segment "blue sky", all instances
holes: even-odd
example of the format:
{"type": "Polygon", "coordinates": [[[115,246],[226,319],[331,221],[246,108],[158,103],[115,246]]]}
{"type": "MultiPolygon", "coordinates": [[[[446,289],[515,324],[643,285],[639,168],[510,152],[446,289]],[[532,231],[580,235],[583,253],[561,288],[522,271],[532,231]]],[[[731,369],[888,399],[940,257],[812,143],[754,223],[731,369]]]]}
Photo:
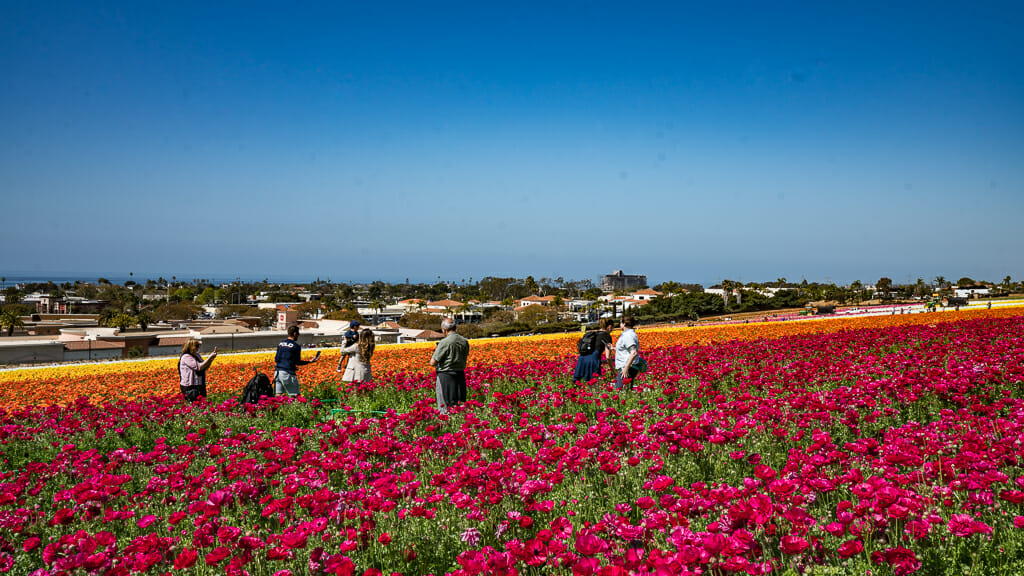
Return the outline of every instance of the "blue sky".
{"type": "Polygon", "coordinates": [[[1019,233],[1024,197],[1024,7],[1014,2],[777,2],[553,3],[417,2],[269,3],[255,2],[11,2],[0,3],[0,197],[5,206],[0,272],[106,275],[326,278],[337,280],[454,280],[506,275],[591,279],[616,269],[684,282],[799,280],[844,282],[968,276],[993,280],[1024,277],[1024,235],[1019,233]]]}

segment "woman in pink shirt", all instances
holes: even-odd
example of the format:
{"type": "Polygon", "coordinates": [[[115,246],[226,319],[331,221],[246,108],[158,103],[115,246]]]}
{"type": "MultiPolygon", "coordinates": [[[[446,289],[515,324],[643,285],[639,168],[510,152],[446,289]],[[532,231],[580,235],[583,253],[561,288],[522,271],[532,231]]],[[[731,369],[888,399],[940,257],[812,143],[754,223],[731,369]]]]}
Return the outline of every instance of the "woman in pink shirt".
{"type": "Polygon", "coordinates": [[[206,371],[217,355],[217,350],[216,346],[205,362],[199,354],[199,342],[193,338],[189,338],[182,348],[182,354],[178,364],[180,379],[180,386],[182,394],[188,402],[194,402],[200,397],[205,398],[207,394],[206,385],[206,371]]]}

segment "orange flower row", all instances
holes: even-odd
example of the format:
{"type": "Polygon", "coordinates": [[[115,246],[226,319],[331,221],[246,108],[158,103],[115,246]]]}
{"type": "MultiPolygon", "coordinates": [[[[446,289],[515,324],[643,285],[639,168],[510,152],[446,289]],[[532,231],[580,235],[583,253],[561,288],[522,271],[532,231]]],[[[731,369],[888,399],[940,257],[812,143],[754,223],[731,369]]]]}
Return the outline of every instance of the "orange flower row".
{"type": "MultiPolygon", "coordinates": [[[[64,404],[84,395],[94,402],[121,399],[132,399],[148,395],[178,393],[177,357],[136,362],[74,365],[0,372],[0,409],[10,410],[33,405],[64,404]]],[[[712,326],[639,328],[639,334],[643,348],[710,344],[736,339],[751,340],[869,328],[940,323],[970,318],[992,318],[1024,315],[1023,307],[938,313],[809,319],[712,326]]],[[[573,355],[579,334],[564,334],[472,340],[469,366],[505,364],[535,359],[552,359],[573,355]]],[[[272,375],[274,352],[223,355],[216,360],[209,374],[209,392],[239,392],[256,369],[272,375]]],[[[429,370],[429,359],[434,347],[433,343],[379,346],[373,360],[374,372],[380,377],[389,372],[421,372],[429,370]]],[[[320,362],[300,368],[300,378],[306,386],[341,380],[335,370],[339,354],[336,349],[324,351],[320,362]]]]}

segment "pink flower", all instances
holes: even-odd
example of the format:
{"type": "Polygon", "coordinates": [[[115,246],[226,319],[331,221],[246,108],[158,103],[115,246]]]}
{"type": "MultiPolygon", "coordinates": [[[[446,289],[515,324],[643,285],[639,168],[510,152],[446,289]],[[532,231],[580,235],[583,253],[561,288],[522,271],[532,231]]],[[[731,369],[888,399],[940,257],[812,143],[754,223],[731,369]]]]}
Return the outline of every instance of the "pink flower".
{"type": "MultiPolygon", "coordinates": [[[[33,536],[25,540],[22,547],[24,552],[30,552],[38,548],[41,543],[40,538],[33,536]]],[[[1024,517],[1017,517],[1023,519],[1024,517]]]]}
{"type": "Polygon", "coordinates": [[[947,526],[950,533],[959,537],[967,537],[974,533],[973,526],[974,520],[971,516],[963,514],[955,514],[951,516],[947,526]]]}
{"type": "Polygon", "coordinates": [[[861,540],[850,540],[843,543],[837,550],[838,555],[842,558],[847,558],[862,553],[864,549],[861,540]]]}
{"type": "Polygon", "coordinates": [[[582,558],[573,565],[572,570],[573,576],[590,576],[596,573],[601,565],[596,558],[582,558]]]}
{"type": "Polygon", "coordinates": [[[174,560],[173,567],[177,570],[182,570],[190,568],[196,563],[199,554],[194,550],[190,548],[182,550],[174,560]]]}
{"type": "Polygon", "coordinates": [[[911,535],[912,538],[919,539],[926,537],[930,531],[930,525],[924,521],[918,520],[912,520],[907,523],[906,530],[907,534],[911,535]]]}
{"type": "Polygon", "coordinates": [[[283,547],[275,547],[267,549],[267,559],[272,561],[293,559],[294,553],[290,549],[283,547]]]}
{"type": "Polygon", "coordinates": [[[146,528],[150,525],[157,520],[157,517],[153,515],[147,515],[138,519],[137,524],[140,528],[146,528]]]}
{"type": "Polygon", "coordinates": [[[593,556],[600,553],[606,549],[606,543],[589,530],[585,529],[580,531],[576,538],[575,545],[577,551],[584,556],[593,556]]]}
{"type": "Polygon", "coordinates": [[[216,548],[205,555],[205,561],[207,565],[216,565],[230,555],[230,551],[225,547],[221,546],[216,548]]]}
{"type": "Polygon", "coordinates": [[[790,555],[798,554],[804,551],[809,546],[809,542],[805,539],[791,534],[783,537],[780,542],[783,553],[790,555]]]}

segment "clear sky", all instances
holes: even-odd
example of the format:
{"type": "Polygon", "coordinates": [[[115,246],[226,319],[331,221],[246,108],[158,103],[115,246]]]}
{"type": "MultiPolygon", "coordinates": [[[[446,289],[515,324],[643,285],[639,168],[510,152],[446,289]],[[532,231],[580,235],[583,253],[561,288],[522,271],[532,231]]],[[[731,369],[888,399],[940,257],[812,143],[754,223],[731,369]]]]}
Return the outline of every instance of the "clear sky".
{"type": "Polygon", "coordinates": [[[0,272],[171,276],[270,277],[432,281],[507,275],[590,279],[617,269],[680,282],[799,280],[838,282],[972,277],[993,280],[1024,275],[1024,40],[1024,4],[1017,2],[208,2],[67,2],[6,0],[0,4],[0,272]]]}

